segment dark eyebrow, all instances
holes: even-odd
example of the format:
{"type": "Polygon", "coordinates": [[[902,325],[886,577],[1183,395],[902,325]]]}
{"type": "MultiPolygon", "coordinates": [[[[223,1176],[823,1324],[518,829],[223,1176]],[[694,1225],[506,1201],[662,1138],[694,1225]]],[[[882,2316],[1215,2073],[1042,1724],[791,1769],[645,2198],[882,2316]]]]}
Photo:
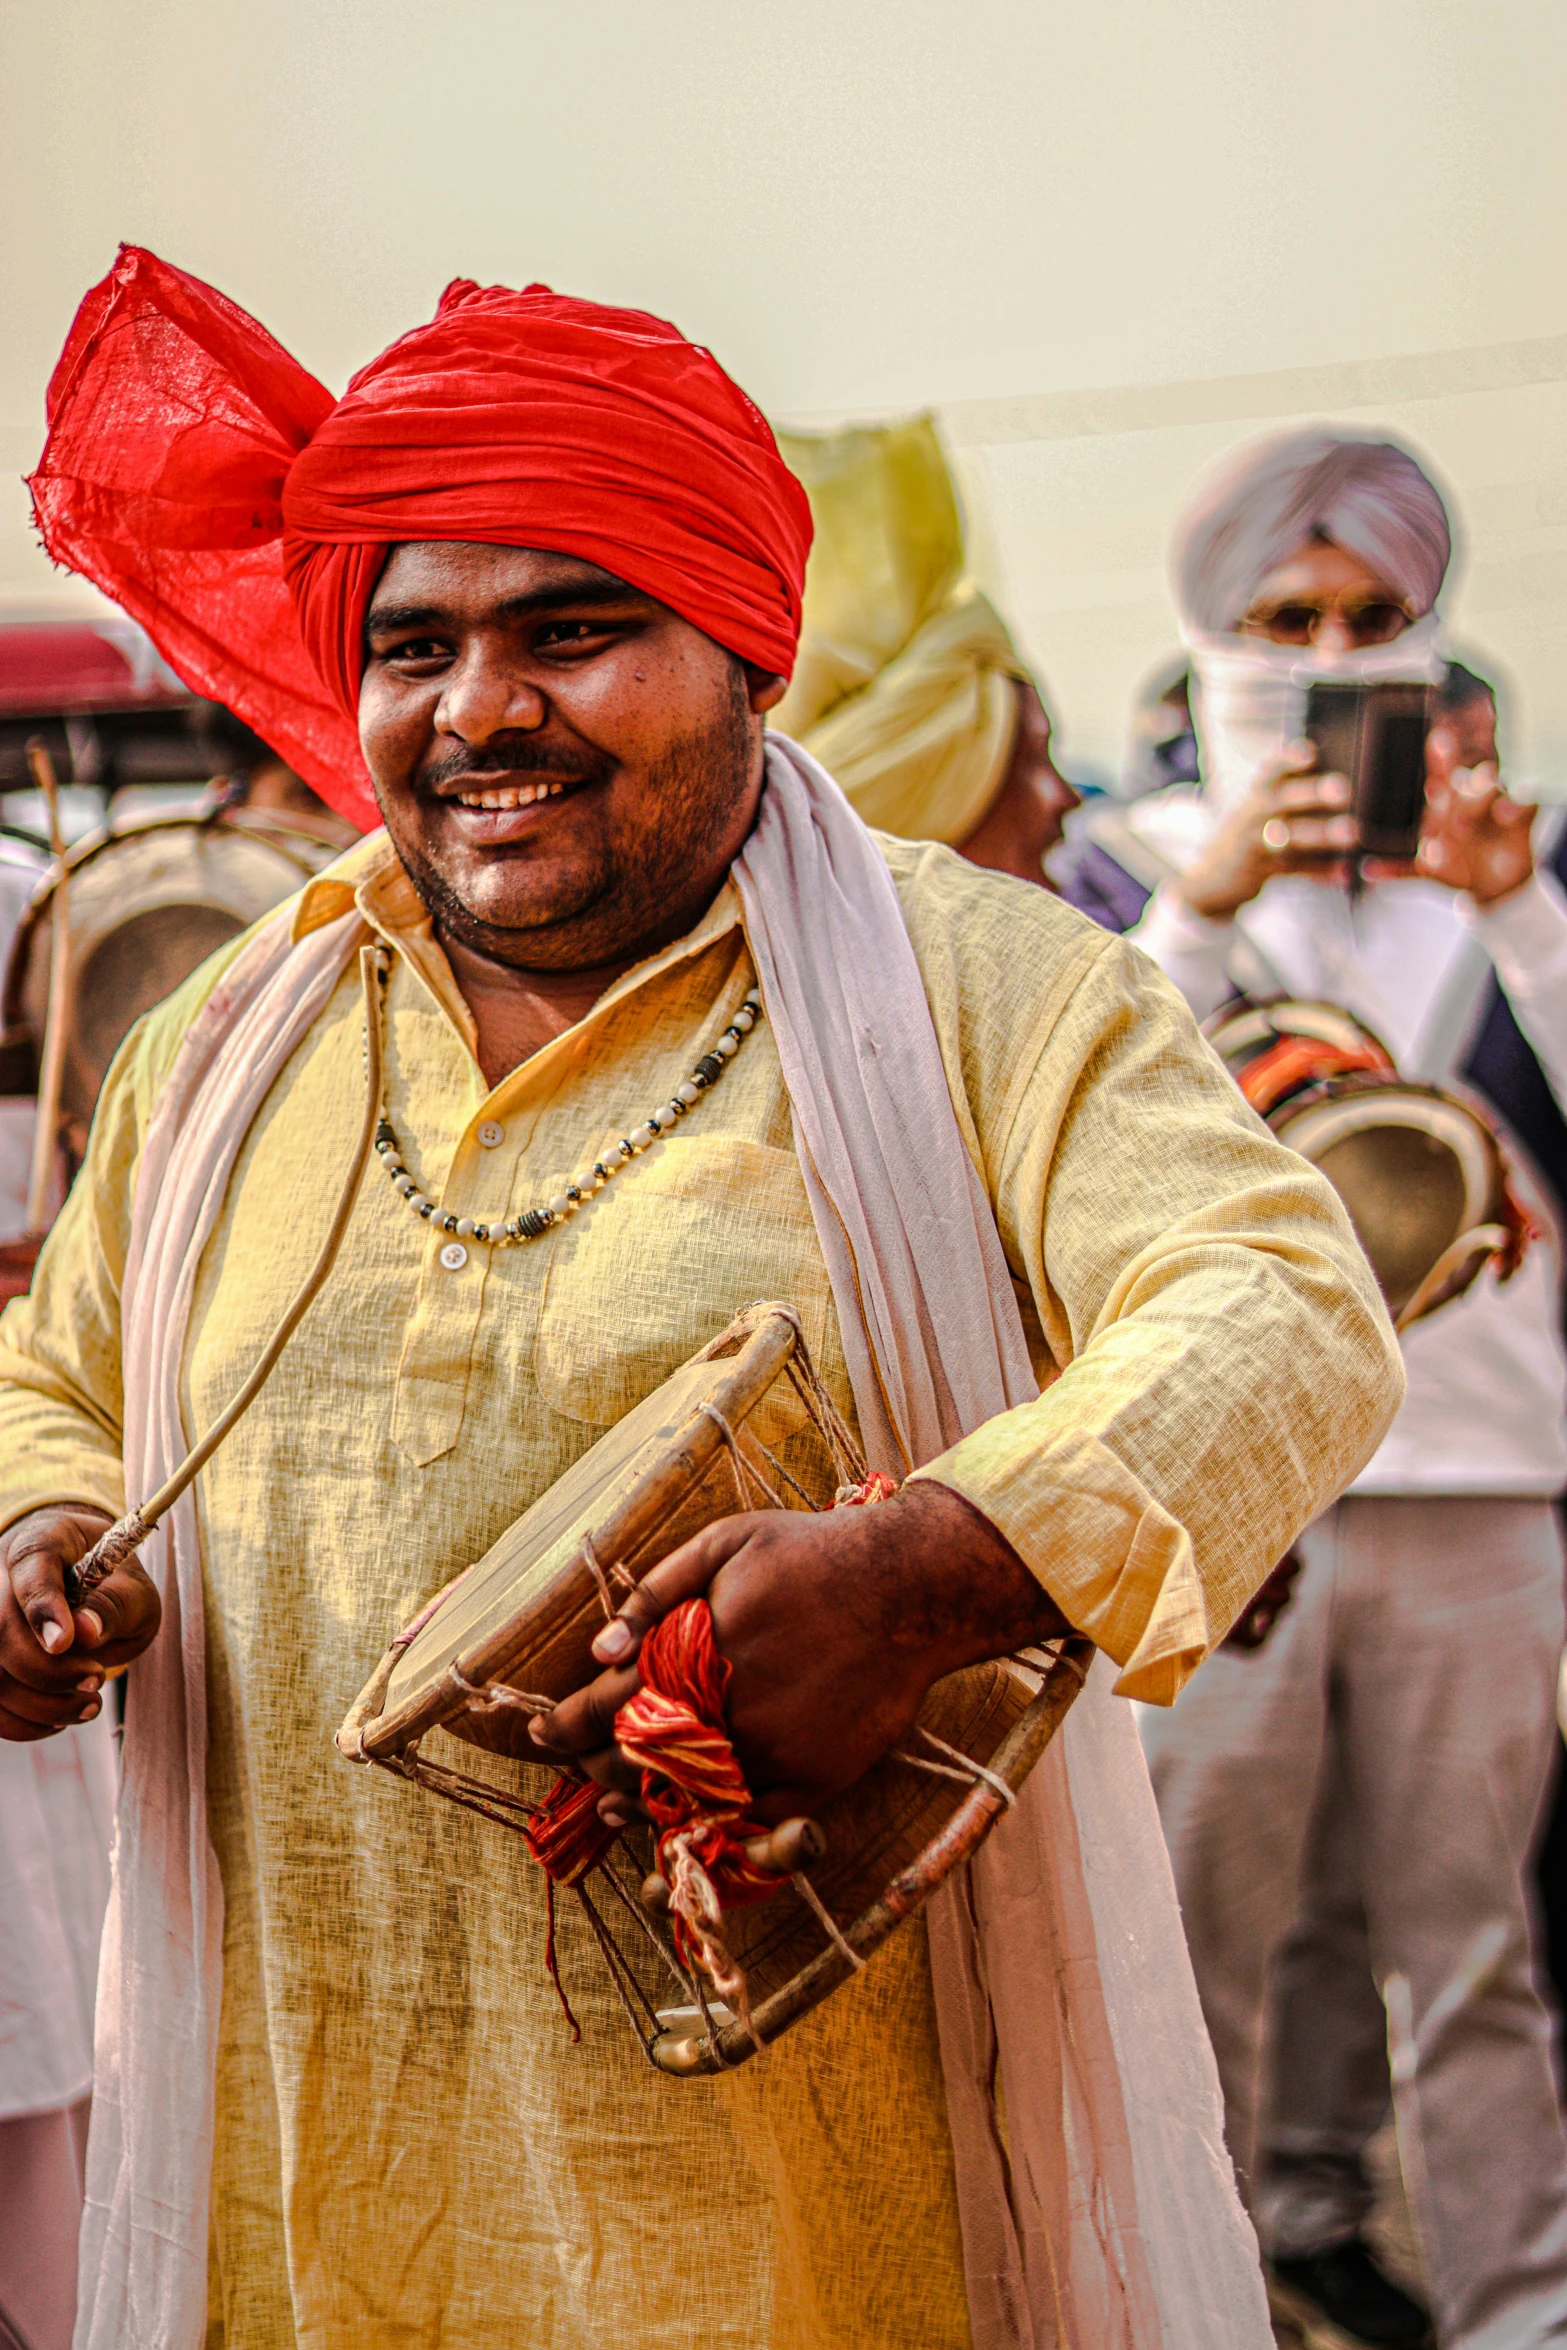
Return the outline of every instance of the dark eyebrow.
{"type": "MultiPolygon", "coordinates": [[[[607,575],[545,586],[525,595],[506,599],[492,608],[497,616],[510,621],[555,612],[653,601],[641,591],[607,575]]],[[[373,605],[366,619],[366,632],[378,635],[427,628],[451,628],[454,615],[437,605],[373,605]]]]}
{"type": "Polygon", "coordinates": [[[437,607],[410,605],[373,606],[366,616],[366,633],[384,633],[442,626],[449,617],[437,607]]]}

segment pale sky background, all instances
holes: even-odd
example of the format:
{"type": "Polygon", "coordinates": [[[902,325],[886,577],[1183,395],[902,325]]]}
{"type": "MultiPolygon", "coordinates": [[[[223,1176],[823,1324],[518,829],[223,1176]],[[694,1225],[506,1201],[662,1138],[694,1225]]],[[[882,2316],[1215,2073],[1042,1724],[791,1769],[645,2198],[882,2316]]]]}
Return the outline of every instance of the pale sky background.
{"type": "Polygon", "coordinates": [[[556,287],[660,311],[709,344],[772,415],[795,423],[936,408],[960,461],[980,565],[1040,666],[1069,767],[1103,772],[1117,762],[1131,689],[1174,640],[1162,558],[1172,509],[1195,467],[1228,442],[1299,415],[1385,420],[1432,457],[1454,493],[1466,554],[1451,602],[1457,632],[1512,680],[1510,755],[1516,779],[1567,797],[1567,14],[1560,0],[1076,0],[400,0],[0,0],[0,605],[19,614],[86,598],[35,549],[17,476],[41,445],[43,387],[77,301],[125,238],[218,283],[331,385],[432,308],[450,276],[556,287]]]}

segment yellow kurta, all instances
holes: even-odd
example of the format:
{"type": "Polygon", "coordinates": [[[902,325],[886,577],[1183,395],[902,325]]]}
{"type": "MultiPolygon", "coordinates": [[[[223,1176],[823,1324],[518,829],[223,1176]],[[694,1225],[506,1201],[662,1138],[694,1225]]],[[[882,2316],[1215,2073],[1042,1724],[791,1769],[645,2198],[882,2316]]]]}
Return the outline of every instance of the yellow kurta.
{"type": "MultiPolygon", "coordinates": [[[[330,1285],[198,1489],[207,1578],[210,1819],[226,1895],[210,2339],[228,2350],[630,2350],[957,2350],[969,2340],[924,1937],[911,1929],[765,2060],[722,2081],[668,2082],[636,2052],[569,1904],[560,1959],[585,2035],[573,2049],[542,1968],[543,1889],[514,1839],[333,1750],[330,1735],[400,1621],[529,1505],[612,1422],[754,1298],[790,1298],[839,1406],[852,1412],[832,1299],[804,1197],[772,1033],[763,1022],[692,1116],[548,1238],[443,1269],[439,1241],[371,1170],[330,1285]]],[[[1333,1195],[1250,1114],[1153,966],[1038,890],[885,841],[926,984],[961,1125],[994,1202],[1045,1393],[935,1464],[1000,1525],[1063,1606],[1121,1665],[1124,1692],[1168,1700],[1294,1533],[1373,1449],[1400,1391],[1388,1326],[1333,1195]]],[[[352,903],[404,951],[388,986],[388,1103],[412,1173],[456,1212],[494,1219],[549,1196],[668,1093],[727,1022],[753,978],[730,886],[690,936],[625,978],[580,1024],[487,1094],[467,1013],[411,890],[379,837],[306,889],[301,929],[352,903]]],[[[137,1156],[162,1076],[222,957],[133,1032],[105,1089],[87,1163],[25,1299],[0,1322],[0,1524],[51,1498],[122,1508],[119,1301],[137,1156]]],[[[183,1372],[187,1427],[205,1429],[240,1382],[317,1250],[361,1114],[362,1005],[351,971],[286,1066],[246,1141],[199,1275],[183,1372]]]]}

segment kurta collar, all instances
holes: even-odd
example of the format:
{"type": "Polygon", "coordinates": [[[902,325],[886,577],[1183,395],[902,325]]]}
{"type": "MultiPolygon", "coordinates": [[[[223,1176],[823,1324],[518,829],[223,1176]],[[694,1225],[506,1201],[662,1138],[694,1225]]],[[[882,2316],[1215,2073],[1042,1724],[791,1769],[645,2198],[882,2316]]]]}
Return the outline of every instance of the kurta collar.
{"type": "MultiPolygon", "coordinates": [[[[453,1023],[477,1058],[476,1028],[426,910],[383,828],[364,838],[308,883],[300,896],[292,931],[297,941],[356,906],[369,926],[399,951],[453,1023]]],[[[691,930],[627,972],[599,998],[585,1018],[592,1020],[675,965],[697,955],[742,923],[740,895],[731,875],[691,930]]]]}

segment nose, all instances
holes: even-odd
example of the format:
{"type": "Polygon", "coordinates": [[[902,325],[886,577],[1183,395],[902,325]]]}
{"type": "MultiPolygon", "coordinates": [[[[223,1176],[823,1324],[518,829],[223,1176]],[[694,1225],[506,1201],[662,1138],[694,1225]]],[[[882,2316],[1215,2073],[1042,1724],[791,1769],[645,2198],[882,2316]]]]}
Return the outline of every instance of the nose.
{"type": "Polygon", "coordinates": [[[1356,640],[1344,617],[1335,610],[1330,609],[1323,614],[1315,631],[1313,642],[1317,650],[1337,654],[1356,650],[1356,640]]]}
{"type": "Polygon", "coordinates": [[[470,646],[448,677],[437,706],[434,723],[435,732],[480,745],[503,731],[537,731],[546,722],[548,707],[543,693],[503,656],[482,646],[470,646]]]}

